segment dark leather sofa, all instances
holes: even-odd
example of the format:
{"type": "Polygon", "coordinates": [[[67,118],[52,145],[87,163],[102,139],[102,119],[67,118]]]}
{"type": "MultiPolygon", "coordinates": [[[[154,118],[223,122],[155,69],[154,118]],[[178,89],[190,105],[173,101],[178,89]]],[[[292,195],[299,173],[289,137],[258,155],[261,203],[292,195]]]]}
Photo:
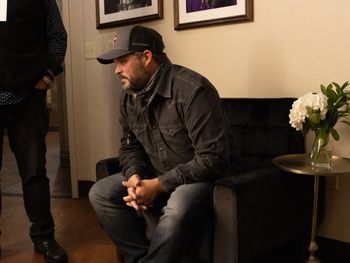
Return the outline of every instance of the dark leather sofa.
{"type": "MultiPolygon", "coordinates": [[[[290,126],[288,114],[294,99],[287,98],[251,99],[236,98],[238,99],[222,99],[222,104],[230,126],[231,136],[235,137],[239,145],[232,145],[232,176],[226,177],[215,182],[212,194],[212,210],[205,223],[200,244],[192,249],[190,257],[185,262],[243,263],[286,262],[292,263],[303,262],[303,256],[307,255],[307,245],[311,223],[313,182],[311,177],[296,175],[284,172],[275,167],[271,161],[273,157],[284,154],[304,152],[304,139],[302,135],[290,126]]],[[[99,161],[96,166],[97,180],[109,175],[119,172],[118,159],[114,157],[99,161]]],[[[321,181],[319,208],[321,212],[323,205],[323,190],[321,181]]],[[[318,217],[321,221],[322,211],[318,217]]]]}

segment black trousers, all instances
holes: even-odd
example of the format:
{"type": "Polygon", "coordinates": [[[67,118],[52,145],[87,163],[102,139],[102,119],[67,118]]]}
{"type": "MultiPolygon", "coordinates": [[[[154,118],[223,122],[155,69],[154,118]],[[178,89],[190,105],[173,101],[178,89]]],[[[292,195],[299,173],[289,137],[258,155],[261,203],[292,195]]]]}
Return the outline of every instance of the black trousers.
{"type": "Polygon", "coordinates": [[[49,120],[45,97],[47,92],[43,90],[32,90],[25,100],[17,104],[9,105],[0,105],[0,170],[2,166],[3,141],[4,129],[7,129],[10,147],[15,156],[22,181],[24,204],[27,215],[32,224],[30,228],[30,235],[33,241],[41,237],[48,237],[53,236],[54,228],[54,224],[50,209],[50,196],[49,181],[46,176],[45,159],[46,149],[45,138],[48,131],[49,120]]]}

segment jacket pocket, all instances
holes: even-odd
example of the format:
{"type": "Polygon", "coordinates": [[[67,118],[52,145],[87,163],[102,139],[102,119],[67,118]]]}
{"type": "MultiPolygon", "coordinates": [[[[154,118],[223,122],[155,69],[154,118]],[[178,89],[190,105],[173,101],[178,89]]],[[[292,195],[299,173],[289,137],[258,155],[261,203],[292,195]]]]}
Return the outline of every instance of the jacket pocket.
{"type": "Polygon", "coordinates": [[[192,144],[191,141],[188,136],[186,129],[180,124],[172,124],[174,125],[159,126],[159,128],[166,143],[170,148],[177,149],[186,150],[192,148],[192,144]]]}
{"type": "Polygon", "coordinates": [[[148,144],[147,141],[147,131],[145,123],[144,125],[135,125],[132,129],[134,134],[137,139],[141,144],[145,145],[145,143],[148,144]]]}

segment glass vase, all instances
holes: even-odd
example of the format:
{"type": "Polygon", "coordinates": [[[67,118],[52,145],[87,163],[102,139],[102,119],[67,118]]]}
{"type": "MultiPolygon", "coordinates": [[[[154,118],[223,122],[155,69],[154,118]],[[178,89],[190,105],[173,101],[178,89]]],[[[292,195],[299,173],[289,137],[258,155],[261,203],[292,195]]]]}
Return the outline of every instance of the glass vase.
{"type": "Polygon", "coordinates": [[[332,152],[329,143],[330,135],[329,133],[315,132],[315,139],[313,143],[312,149],[310,154],[310,158],[311,166],[315,168],[324,168],[331,169],[332,165],[332,152]]]}

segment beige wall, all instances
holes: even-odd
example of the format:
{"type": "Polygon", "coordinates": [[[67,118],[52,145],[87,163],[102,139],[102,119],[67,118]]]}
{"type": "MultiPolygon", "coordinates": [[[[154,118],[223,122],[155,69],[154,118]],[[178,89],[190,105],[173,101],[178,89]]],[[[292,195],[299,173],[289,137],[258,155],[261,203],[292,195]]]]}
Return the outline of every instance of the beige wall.
{"type": "MultiPolygon", "coordinates": [[[[173,30],[173,1],[164,0],[164,19],[143,23],[159,31],[165,39],[166,51],[173,62],[187,66],[205,75],[214,83],[222,97],[297,97],[309,91],[318,91],[320,83],[327,84],[332,81],[342,83],[350,79],[350,38],[349,33],[350,17],[348,13],[350,1],[346,0],[329,1],[323,0],[296,0],[290,1],[254,0],[254,22],[248,23],[234,24],[179,31],[173,30]]],[[[113,39],[115,28],[100,30],[95,29],[95,0],[63,0],[63,10],[65,23],[69,33],[70,48],[68,52],[66,62],[67,94],[69,117],[69,130],[74,193],[77,197],[76,180],[95,180],[95,164],[97,160],[117,154],[119,143],[119,128],[117,122],[119,83],[113,75],[113,66],[102,66],[94,60],[84,60],[84,43],[95,42],[97,55],[104,52],[108,49],[107,41],[113,39]]],[[[350,199],[350,177],[341,177],[339,181],[338,191],[328,189],[325,220],[318,231],[320,235],[350,242],[350,208],[347,204],[350,199]]],[[[340,127],[341,143],[334,143],[333,148],[336,154],[350,158],[350,144],[349,127],[340,127]]]]}

